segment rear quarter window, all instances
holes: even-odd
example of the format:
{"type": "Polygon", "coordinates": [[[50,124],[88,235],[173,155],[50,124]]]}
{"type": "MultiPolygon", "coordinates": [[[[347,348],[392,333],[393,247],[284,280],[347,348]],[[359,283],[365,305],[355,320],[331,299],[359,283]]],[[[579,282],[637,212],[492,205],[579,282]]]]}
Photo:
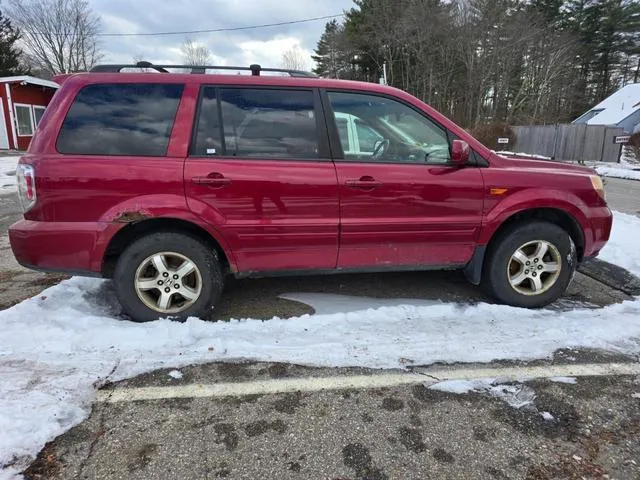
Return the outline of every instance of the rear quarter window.
{"type": "Polygon", "coordinates": [[[77,95],[63,123],[57,141],[56,148],[60,153],[71,154],[102,155],[153,156],[165,156],[178,106],[184,86],[180,84],[95,84],[84,87],[77,95]]]}

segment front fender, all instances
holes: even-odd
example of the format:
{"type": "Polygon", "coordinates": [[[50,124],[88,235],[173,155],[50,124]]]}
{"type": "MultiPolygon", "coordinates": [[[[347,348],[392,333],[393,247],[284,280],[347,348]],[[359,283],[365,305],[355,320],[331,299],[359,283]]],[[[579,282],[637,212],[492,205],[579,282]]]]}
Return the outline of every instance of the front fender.
{"type": "Polygon", "coordinates": [[[571,193],[553,189],[537,189],[527,189],[516,192],[495,203],[484,216],[478,243],[486,246],[495,233],[502,224],[515,214],[529,210],[545,208],[560,210],[566,213],[575,219],[584,233],[585,249],[588,251],[593,237],[588,216],[588,208],[580,198],[571,193]]]}

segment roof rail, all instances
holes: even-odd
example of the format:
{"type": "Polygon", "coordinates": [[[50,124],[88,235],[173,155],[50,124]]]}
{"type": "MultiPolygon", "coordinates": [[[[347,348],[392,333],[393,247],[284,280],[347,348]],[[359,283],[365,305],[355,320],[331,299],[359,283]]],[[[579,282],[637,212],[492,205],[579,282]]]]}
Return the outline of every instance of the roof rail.
{"type": "Polygon", "coordinates": [[[175,68],[191,70],[191,74],[204,74],[208,70],[222,70],[245,71],[251,71],[252,76],[258,76],[263,72],[273,72],[286,73],[292,77],[318,77],[309,72],[298,70],[271,68],[264,68],[257,64],[253,64],[248,67],[205,65],[159,65],[153,64],[147,61],[140,61],[134,64],[112,64],[98,65],[93,67],[89,72],[96,73],[119,73],[122,69],[129,68],[144,68],[153,69],[162,73],[171,73],[166,69],[173,69],[175,68]]]}

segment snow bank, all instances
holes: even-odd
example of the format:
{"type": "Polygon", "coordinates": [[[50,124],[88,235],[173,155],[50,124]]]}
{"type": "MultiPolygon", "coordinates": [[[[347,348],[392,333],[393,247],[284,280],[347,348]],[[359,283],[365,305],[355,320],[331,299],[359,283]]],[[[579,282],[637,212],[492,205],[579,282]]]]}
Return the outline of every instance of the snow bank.
{"type": "Polygon", "coordinates": [[[613,229],[609,241],[599,254],[599,258],[606,261],[623,267],[640,277],[640,250],[637,243],[640,239],[640,218],[635,216],[617,212],[614,212],[613,229]]]}
{"type": "MultiPolygon", "coordinates": [[[[595,168],[598,174],[605,177],[610,177],[624,179],[636,180],[640,180],[640,170],[635,170],[618,166],[608,166],[600,165],[595,168]]],[[[639,168],[637,165],[635,168],[639,168]]]]}
{"type": "MultiPolygon", "coordinates": [[[[120,319],[111,284],[97,279],[74,278],[0,313],[0,477],[5,479],[24,468],[44,444],[88,417],[96,389],[106,380],[118,380],[161,368],[179,368],[190,364],[247,359],[325,366],[358,366],[378,368],[403,368],[409,358],[415,365],[437,362],[486,362],[496,359],[532,359],[550,356],[558,348],[589,347],[630,354],[640,353],[640,299],[599,309],[582,309],[565,312],[542,310],[535,311],[482,303],[475,305],[433,302],[419,305],[401,305],[411,300],[390,300],[379,308],[349,312],[341,311],[289,319],[245,320],[215,323],[192,319],[183,324],[163,320],[145,324],[137,324],[120,319]]],[[[640,274],[640,251],[635,244],[640,236],[640,218],[616,213],[611,243],[602,252],[602,257],[640,274]]],[[[342,309],[349,310],[349,299],[342,299],[342,309]]],[[[502,390],[493,393],[516,394],[502,390]]],[[[307,297],[309,303],[320,299],[307,297]]]]}
{"type": "Polygon", "coordinates": [[[16,182],[15,171],[19,157],[15,156],[0,156],[0,194],[13,192],[16,188],[16,182]]]}

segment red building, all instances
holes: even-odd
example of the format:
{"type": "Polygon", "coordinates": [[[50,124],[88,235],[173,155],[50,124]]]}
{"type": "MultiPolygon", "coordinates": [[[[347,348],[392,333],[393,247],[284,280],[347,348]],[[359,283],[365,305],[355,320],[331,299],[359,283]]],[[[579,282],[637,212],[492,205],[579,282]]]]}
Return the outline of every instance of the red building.
{"type": "Polygon", "coordinates": [[[54,82],[29,76],[17,76],[13,77],[0,77],[0,100],[2,104],[3,117],[0,122],[0,150],[26,150],[45,109],[59,86],[54,82]]]}

